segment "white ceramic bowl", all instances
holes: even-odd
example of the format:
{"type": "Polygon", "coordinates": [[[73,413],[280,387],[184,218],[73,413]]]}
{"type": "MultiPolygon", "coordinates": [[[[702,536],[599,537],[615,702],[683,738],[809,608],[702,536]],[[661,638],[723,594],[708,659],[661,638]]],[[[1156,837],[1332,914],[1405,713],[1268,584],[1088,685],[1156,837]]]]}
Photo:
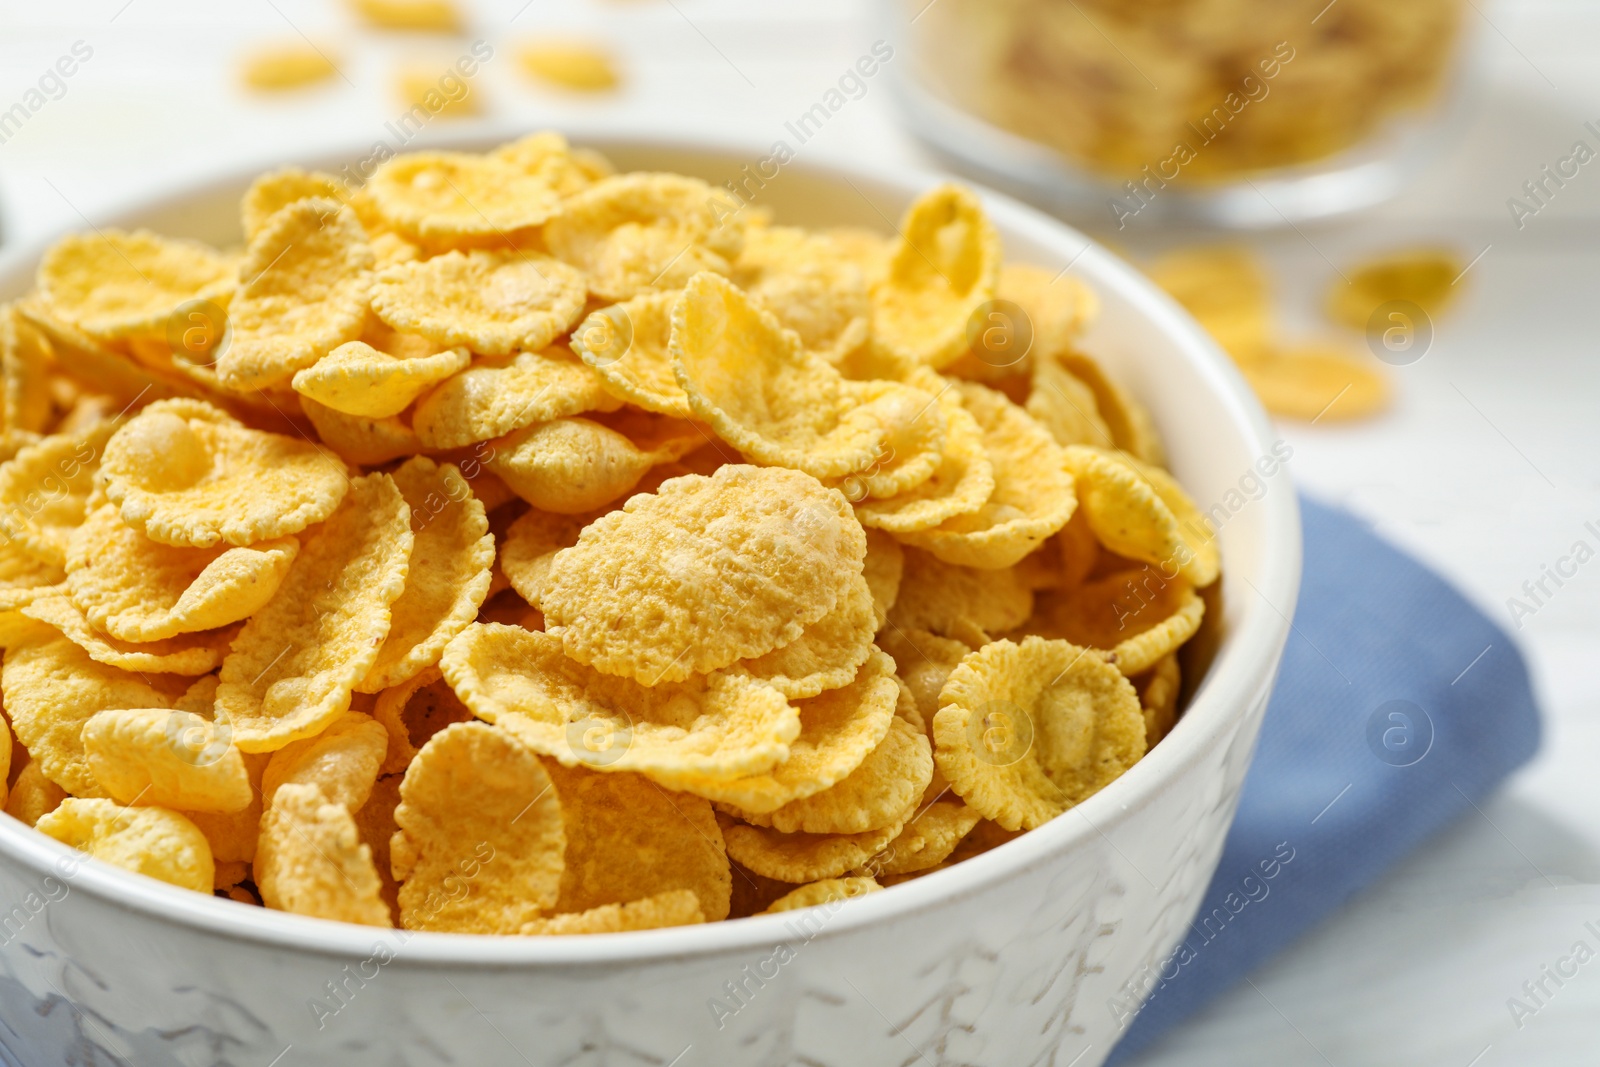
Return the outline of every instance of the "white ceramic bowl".
{"type": "MultiPolygon", "coordinates": [[[[526,939],[387,932],[288,915],[205,897],[89,861],[0,815],[0,1041],[21,1062],[165,1065],[500,1064],[668,1065],[1053,1064],[1094,1067],[1121,1033],[1112,999],[1168,953],[1193,915],[1221,852],[1294,610],[1299,568],[1298,510],[1284,473],[1261,499],[1244,505],[1221,527],[1225,635],[1206,677],[1174,732],[1122,778],[1063,817],[967,863],[838,907],[689,928],[589,937],[526,939]]],[[[1176,305],[1121,261],[1055,220],[1001,196],[984,195],[1009,257],[1073,271],[1101,294],[1104,312],[1086,345],[1146,401],[1166,438],[1175,472],[1203,508],[1221,500],[1271,447],[1270,425],[1229,362],[1176,305]]],[[[755,197],[788,222],[888,227],[936,175],[803,160],[792,162],[755,197]]],[[[227,243],[239,240],[236,204],[256,166],[93,221],[227,243]]],[[[720,183],[766,152],[658,137],[574,134],[573,140],[603,149],[624,168],[672,169],[720,183]]],[[[42,245],[0,256],[0,300],[25,291],[42,245]]],[[[430,143],[481,149],[523,131],[479,129],[430,143]]],[[[329,168],[368,155],[370,145],[303,162],[329,168]]]]}

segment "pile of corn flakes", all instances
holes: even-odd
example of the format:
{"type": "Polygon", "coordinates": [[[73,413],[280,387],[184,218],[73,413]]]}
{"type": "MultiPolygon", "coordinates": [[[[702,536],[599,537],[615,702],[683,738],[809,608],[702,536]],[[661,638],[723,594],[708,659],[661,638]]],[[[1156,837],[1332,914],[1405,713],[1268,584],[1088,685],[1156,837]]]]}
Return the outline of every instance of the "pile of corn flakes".
{"type": "Polygon", "coordinates": [[[360,189],[292,167],[260,176],[242,200],[243,249],[111,229],[60,240],[41,261],[35,291],[0,310],[0,525],[1,765],[8,814],[100,860],[188,888],[307,916],[420,930],[547,936],[679,925],[795,908],[881,889],[969,858],[1056,817],[1116,779],[1172,727],[1180,700],[1179,648],[1199,631],[1220,562],[1208,523],[1169,473],[1149,414],[1074,341],[1095,313],[1094,295],[1063,274],[1002,261],[999,238],[972,192],[937,187],[910,206],[895,236],[781,226],[693,176],[615,172],[602,157],[540,133],[483,154],[424,152],[393,157],[360,189]]]}
{"type": "Polygon", "coordinates": [[[906,4],[918,45],[918,75],[934,92],[991,123],[1051,147],[1081,166],[1120,180],[1144,174],[1214,179],[1325,158],[1363,141],[1390,115],[1429,103],[1448,72],[1465,6],[1460,0],[1343,0],[1332,4],[1197,0],[1134,4],[1118,0],[944,0],[936,5],[916,0],[906,4]]]}

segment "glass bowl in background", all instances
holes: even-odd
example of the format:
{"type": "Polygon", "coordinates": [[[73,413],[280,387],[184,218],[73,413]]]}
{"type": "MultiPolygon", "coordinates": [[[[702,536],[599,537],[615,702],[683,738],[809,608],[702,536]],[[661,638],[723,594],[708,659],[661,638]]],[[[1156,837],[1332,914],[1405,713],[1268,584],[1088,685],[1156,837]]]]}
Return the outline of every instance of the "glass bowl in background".
{"type": "Polygon", "coordinates": [[[1463,54],[1465,0],[1030,0],[880,0],[886,31],[904,60],[896,65],[899,96],[912,131],[950,165],[1061,213],[1098,217],[1117,228],[1157,220],[1252,229],[1335,215],[1370,206],[1396,193],[1460,126],[1472,78],[1463,54]]]}

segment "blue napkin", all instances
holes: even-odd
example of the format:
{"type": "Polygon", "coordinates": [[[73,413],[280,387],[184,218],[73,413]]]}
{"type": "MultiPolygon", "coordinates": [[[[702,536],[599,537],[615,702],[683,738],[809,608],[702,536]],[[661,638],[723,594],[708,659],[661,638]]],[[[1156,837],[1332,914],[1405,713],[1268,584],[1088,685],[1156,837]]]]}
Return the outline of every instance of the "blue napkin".
{"type": "Polygon", "coordinates": [[[1152,994],[1107,1063],[1121,1064],[1310,929],[1432,835],[1463,815],[1537,749],[1541,728],[1524,661],[1510,637],[1437,575],[1391,546],[1346,512],[1303,498],[1304,572],[1294,627],[1222,860],[1184,943],[1151,980],[1152,994]]]}

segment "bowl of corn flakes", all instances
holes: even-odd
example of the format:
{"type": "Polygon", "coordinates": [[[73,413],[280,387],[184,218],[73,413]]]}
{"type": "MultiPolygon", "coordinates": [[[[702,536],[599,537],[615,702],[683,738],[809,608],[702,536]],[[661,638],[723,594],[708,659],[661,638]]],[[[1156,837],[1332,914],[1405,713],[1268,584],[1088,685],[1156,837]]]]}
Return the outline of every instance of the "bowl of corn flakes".
{"type": "Polygon", "coordinates": [[[471,131],[381,159],[350,152],[198,182],[0,260],[0,646],[0,783],[0,1041],[19,1057],[148,1064],[405,1062],[656,1063],[1101,1062],[1185,927],[1217,862],[1293,614],[1299,571],[1297,510],[1280,442],[1234,368],[1178,306],[1109,251],[1015,201],[922,174],[784,158],[697,139],[471,131]]]}

